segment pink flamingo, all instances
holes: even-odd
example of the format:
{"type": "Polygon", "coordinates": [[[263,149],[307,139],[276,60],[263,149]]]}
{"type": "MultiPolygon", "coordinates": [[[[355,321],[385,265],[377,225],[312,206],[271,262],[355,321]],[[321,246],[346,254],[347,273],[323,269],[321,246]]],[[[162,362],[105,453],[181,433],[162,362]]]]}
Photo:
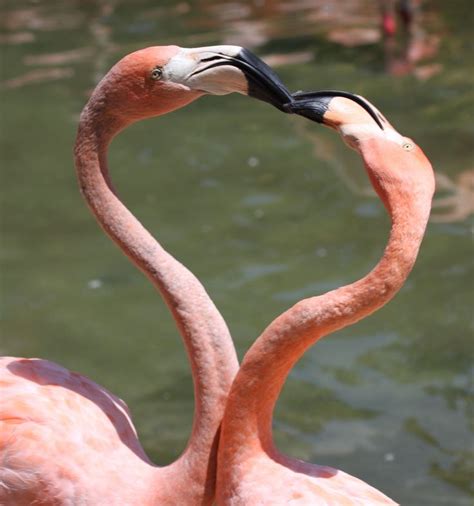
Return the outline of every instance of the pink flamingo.
{"type": "Polygon", "coordinates": [[[210,505],[214,499],[218,432],[228,392],[238,367],[234,346],[225,323],[200,283],[188,270],[163,249],[121,202],[112,187],[107,166],[107,148],[113,137],[131,123],[148,117],[161,115],[184,106],[206,93],[219,95],[234,92],[251,95],[281,108],[291,97],[271,69],[248,51],[236,46],[219,46],[191,49],[168,46],[148,48],[128,55],[115,65],[98,85],[81,115],[75,150],[77,173],[82,193],[103,229],[159,290],[172,312],[185,344],[191,365],[194,384],[195,410],[191,437],[182,455],[173,464],[160,468],[153,466],[142,449],[125,404],[105,389],[88,379],[51,362],[35,359],[3,358],[0,363],[0,504],[5,505],[152,505],[210,505]]]}
{"type": "Polygon", "coordinates": [[[397,11],[405,27],[409,30],[411,29],[414,18],[418,15],[421,5],[421,0],[378,0],[382,11],[382,30],[385,36],[390,37],[394,36],[397,31],[397,25],[395,11],[397,11]]]}
{"type": "MultiPolygon", "coordinates": [[[[222,423],[218,455],[216,502],[221,506],[268,505],[367,505],[396,504],[382,493],[362,481],[343,472],[326,466],[310,464],[281,454],[275,447],[272,436],[272,415],[277,398],[292,367],[308,348],[322,337],[345,327],[371,314],[389,301],[403,285],[414,264],[428,219],[434,187],[434,178],[431,165],[419,147],[401,135],[373,108],[371,118],[364,109],[347,98],[348,94],[336,92],[318,92],[294,96],[296,101],[290,105],[292,111],[320,122],[339,131],[345,141],[360,153],[372,184],[391,216],[392,226],[388,244],[380,261],[370,273],[358,281],[322,295],[302,300],[271,323],[246,354],[230,391],[222,423]]],[[[360,103],[361,97],[351,97],[360,103]]]]}

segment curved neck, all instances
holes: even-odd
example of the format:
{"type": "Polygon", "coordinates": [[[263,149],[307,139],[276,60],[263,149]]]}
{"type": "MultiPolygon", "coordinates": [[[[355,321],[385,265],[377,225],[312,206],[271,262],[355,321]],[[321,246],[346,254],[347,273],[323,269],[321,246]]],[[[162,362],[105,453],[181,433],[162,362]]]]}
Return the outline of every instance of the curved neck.
{"type": "Polygon", "coordinates": [[[358,281],[322,295],[302,300],[272,322],[246,354],[229,396],[222,426],[219,465],[228,468],[228,463],[256,451],[263,451],[275,458],[279,457],[272,440],[272,417],[275,404],[285,381],[291,369],[308,348],[321,338],[358,321],[386,304],[401,288],[414,264],[429,215],[431,197],[417,200],[401,191],[393,197],[389,210],[392,220],[392,227],[388,243],[381,260],[370,273],[358,281]],[[234,450],[240,448],[239,453],[234,450]]]}
{"type": "Polygon", "coordinates": [[[103,229],[136,266],[141,269],[161,293],[172,313],[183,339],[191,365],[195,398],[195,407],[192,433],[185,451],[179,460],[185,469],[183,478],[204,484],[212,488],[213,470],[217,436],[228,392],[238,368],[238,363],[230,334],[223,319],[201,284],[191,272],[162,248],[159,244],[122,203],[111,188],[106,157],[107,149],[112,137],[127,125],[112,117],[108,117],[103,108],[103,101],[93,97],[82,113],[75,148],[75,155],[77,174],[82,194],[103,229]]]}

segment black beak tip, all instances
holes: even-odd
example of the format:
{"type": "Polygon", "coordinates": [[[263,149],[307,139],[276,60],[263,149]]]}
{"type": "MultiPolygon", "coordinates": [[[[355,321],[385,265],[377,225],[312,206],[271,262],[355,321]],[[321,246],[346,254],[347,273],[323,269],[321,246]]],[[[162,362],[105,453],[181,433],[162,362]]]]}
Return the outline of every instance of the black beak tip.
{"type": "Polygon", "coordinates": [[[298,92],[292,95],[293,101],[287,105],[290,112],[302,116],[312,121],[319,123],[324,123],[324,115],[328,109],[329,104],[333,97],[332,96],[318,95],[317,97],[310,93],[298,92]]]}
{"type": "Polygon", "coordinates": [[[328,109],[330,101],[335,97],[342,97],[347,98],[355,102],[368,112],[368,113],[381,129],[385,130],[380,116],[368,102],[359,96],[345,91],[329,90],[313,92],[298,92],[292,95],[293,100],[289,105],[291,112],[305,117],[311,120],[319,123],[323,123],[324,115],[328,109]]]}
{"type": "Polygon", "coordinates": [[[234,64],[241,69],[246,77],[248,84],[248,95],[271,104],[283,112],[289,113],[292,112],[288,104],[293,101],[293,97],[275,72],[264,62],[247,49],[243,48],[234,59],[234,64]]]}

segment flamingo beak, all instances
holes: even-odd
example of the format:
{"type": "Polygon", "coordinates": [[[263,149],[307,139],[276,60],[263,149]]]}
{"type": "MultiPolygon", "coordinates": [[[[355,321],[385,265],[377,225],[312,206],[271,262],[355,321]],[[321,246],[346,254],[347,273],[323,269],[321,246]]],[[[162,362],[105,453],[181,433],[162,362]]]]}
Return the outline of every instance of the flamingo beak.
{"type": "MultiPolygon", "coordinates": [[[[247,49],[242,48],[235,57],[231,58],[231,64],[242,71],[248,83],[247,95],[268,103],[274,106],[284,112],[288,112],[286,105],[293,100],[289,92],[276,73],[263,61],[247,49]]],[[[226,63],[221,62],[221,65],[226,63]]]]}
{"type": "MultiPolygon", "coordinates": [[[[365,110],[376,123],[382,131],[384,128],[383,123],[387,123],[385,119],[371,104],[361,97],[348,92],[332,90],[325,90],[314,92],[299,92],[292,95],[293,100],[287,105],[288,111],[305,117],[311,120],[328,126],[333,128],[337,128],[343,123],[349,122],[351,111],[347,110],[344,115],[332,113],[330,109],[330,103],[336,97],[340,97],[348,99],[355,102],[365,110]]],[[[358,114],[357,110],[352,114],[358,114]]]]}
{"type": "Polygon", "coordinates": [[[289,112],[286,105],[293,100],[291,95],[274,71],[264,62],[248,50],[237,46],[222,45],[190,49],[182,48],[179,54],[171,60],[167,67],[172,69],[169,73],[175,82],[179,82],[197,90],[212,94],[220,95],[235,92],[242,93],[266,102],[285,112],[289,112]],[[180,68],[178,72],[172,70],[180,68]]]}

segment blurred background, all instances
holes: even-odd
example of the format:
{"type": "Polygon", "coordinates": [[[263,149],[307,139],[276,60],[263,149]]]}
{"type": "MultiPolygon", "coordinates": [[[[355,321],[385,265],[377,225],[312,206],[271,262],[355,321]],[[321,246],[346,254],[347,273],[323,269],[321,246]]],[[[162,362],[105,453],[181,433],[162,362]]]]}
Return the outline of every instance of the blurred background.
{"type": "MultiPolygon", "coordinates": [[[[87,375],[127,401],[146,451],[157,464],[165,464],[182,452],[189,434],[193,407],[191,378],[183,347],[168,311],[149,283],[102,233],[81,199],[75,181],[72,150],[78,116],[94,86],[116,60],[131,51],[151,45],[177,44],[186,47],[235,43],[249,48],[273,65],[291,91],[327,88],[345,89],[367,96],[403,134],[413,137],[434,163],[438,186],[432,218],[414,271],[398,297],[375,315],[318,343],[298,362],[285,387],[275,413],[275,434],[281,450],[306,460],[338,467],[369,482],[405,505],[472,505],[473,453],[472,359],[474,162],[473,155],[473,1],[279,0],[159,0],[0,0],[1,250],[1,354],[48,358],[87,375]]],[[[200,278],[228,322],[240,357],[270,321],[301,298],[316,295],[359,278],[373,266],[383,251],[390,223],[373,193],[358,159],[334,133],[242,96],[207,97],[166,117],[136,124],[114,141],[109,158],[113,177],[125,203],[168,249],[200,278]]]]}

